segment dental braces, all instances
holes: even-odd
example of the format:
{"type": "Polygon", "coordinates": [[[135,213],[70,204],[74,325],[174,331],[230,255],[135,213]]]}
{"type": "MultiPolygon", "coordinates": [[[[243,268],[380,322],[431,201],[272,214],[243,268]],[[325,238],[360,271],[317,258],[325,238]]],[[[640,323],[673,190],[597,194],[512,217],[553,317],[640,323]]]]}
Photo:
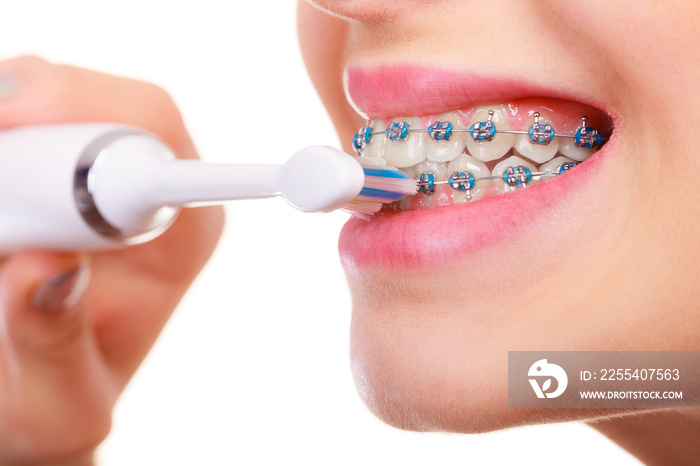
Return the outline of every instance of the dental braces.
{"type": "MultiPolygon", "coordinates": [[[[439,121],[432,124],[426,129],[412,129],[407,121],[391,122],[382,133],[389,141],[405,141],[410,133],[428,133],[432,140],[439,142],[449,141],[454,133],[461,132],[468,132],[473,139],[478,142],[487,142],[493,140],[497,134],[526,134],[532,144],[547,145],[556,137],[565,138],[573,138],[577,146],[584,148],[597,148],[602,144],[603,138],[600,132],[595,128],[587,125],[588,117],[582,115],[581,124],[573,134],[567,133],[557,133],[551,124],[540,124],[540,112],[534,112],[535,123],[526,131],[504,130],[498,130],[492,119],[495,111],[489,110],[487,121],[477,122],[473,124],[467,129],[454,128],[452,123],[448,121],[439,121]]],[[[370,144],[375,134],[370,121],[353,136],[353,145],[358,155],[362,156],[366,146],[370,144]]]]}
{"type": "Polygon", "coordinates": [[[417,178],[417,194],[433,195],[435,191],[435,186],[446,184],[454,190],[465,192],[467,201],[472,199],[471,190],[475,188],[476,182],[492,180],[502,180],[509,186],[515,188],[526,188],[532,177],[545,176],[558,176],[567,172],[580,163],[572,161],[559,165],[556,170],[542,171],[533,172],[528,167],[521,165],[508,167],[500,177],[496,175],[480,177],[474,177],[473,174],[467,171],[453,172],[446,181],[435,181],[435,172],[425,172],[415,177],[417,178]]]}

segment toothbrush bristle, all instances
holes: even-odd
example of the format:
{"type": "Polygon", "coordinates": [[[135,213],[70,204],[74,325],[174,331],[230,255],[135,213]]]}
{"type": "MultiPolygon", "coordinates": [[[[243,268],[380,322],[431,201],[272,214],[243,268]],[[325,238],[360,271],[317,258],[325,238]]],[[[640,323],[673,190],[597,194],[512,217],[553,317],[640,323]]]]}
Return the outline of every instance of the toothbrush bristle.
{"type": "Polygon", "coordinates": [[[371,159],[360,157],[355,157],[363,167],[365,178],[364,186],[359,195],[343,208],[353,216],[368,220],[385,205],[401,199],[408,195],[414,195],[417,191],[417,180],[410,179],[401,171],[393,167],[386,166],[383,159],[371,159]]]}

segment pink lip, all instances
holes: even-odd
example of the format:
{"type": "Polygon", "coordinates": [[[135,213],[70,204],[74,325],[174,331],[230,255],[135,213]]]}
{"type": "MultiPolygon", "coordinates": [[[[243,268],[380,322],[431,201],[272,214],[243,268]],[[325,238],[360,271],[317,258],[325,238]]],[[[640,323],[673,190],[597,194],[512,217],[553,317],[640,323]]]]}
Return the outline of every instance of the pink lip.
{"type": "MultiPolygon", "coordinates": [[[[584,195],[601,166],[605,155],[613,145],[611,140],[603,149],[566,175],[505,195],[492,197],[466,204],[427,210],[397,212],[376,216],[370,222],[350,218],[340,234],[339,249],[346,268],[367,267],[379,267],[389,269],[413,269],[460,260],[472,252],[515,240],[527,229],[553,215],[574,198],[584,195]]],[[[496,102],[528,96],[572,98],[563,91],[548,89],[519,80],[506,80],[455,72],[426,69],[413,66],[393,66],[369,70],[354,68],[346,70],[346,91],[349,99],[360,113],[368,117],[386,119],[397,116],[417,116],[437,114],[486,102],[496,102]]],[[[580,95],[573,100],[591,104],[580,95]]]]}
{"type": "Polygon", "coordinates": [[[573,96],[565,90],[547,87],[519,78],[499,78],[471,73],[429,69],[411,65],[397,65],[373,69],[351,67],[346,70],[344,75],[346,96],[358,113],[367,118],[386,119],[395,117],[432,115],[489,102],[501,102],[524,97],[542,96],[573,100],[594,106],[600,106],[585,96],[573,96]]]}

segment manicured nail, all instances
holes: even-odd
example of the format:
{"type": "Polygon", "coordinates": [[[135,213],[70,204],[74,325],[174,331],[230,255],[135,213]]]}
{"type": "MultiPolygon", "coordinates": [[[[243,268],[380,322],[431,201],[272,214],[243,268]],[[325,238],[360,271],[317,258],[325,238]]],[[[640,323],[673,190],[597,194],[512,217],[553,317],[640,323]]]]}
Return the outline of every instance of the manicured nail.
{"type": "Polygon", "coordinates": [[[14,75],[4,72],[0,72],[0,99],[4,99],[10,97],[15,93],[19,86],[19,81],[14,75]]]}
{"type": "Polygon", "coordinates": [[[32,304],[38,309],[46,311],[56,311],[73,307],[83,295],[89,283],[90,269],[87,265],[82,265],[70,271],[59,275],[58,275],[39,285],[34,293],[32,304]]]}

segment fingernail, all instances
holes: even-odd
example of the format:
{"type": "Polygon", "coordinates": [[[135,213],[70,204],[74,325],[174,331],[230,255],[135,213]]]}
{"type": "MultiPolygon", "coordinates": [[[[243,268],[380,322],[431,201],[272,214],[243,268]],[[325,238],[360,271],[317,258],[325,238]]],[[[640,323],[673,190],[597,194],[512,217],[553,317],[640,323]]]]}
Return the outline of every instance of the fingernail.
{"type": "Polygon", "coordinates": [[[4,72],[0,72],[0,99],[4,99],[10,97],[15,93],[19,86],[19,81],[14,75],[4,72]]]}
{"type": "Polygon", "coordinates": [[[45,311],[56,311],[73,307],[83,295],[89,283],[90,272],[89,267],[84,264],[70,271],[59,275],[58,275],[39,285],[34,293],[32,303],[35,308],[45,311]]]}

